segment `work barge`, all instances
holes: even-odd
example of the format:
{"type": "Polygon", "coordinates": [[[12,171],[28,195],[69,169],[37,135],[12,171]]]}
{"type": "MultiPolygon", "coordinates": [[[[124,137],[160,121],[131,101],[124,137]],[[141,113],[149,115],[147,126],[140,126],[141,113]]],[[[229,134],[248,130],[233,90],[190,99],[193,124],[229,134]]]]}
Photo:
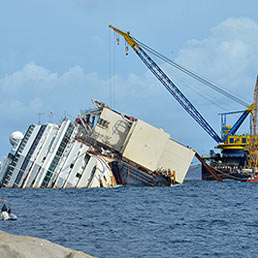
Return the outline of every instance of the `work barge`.
{"type": "Polygon", "coordinates": [[[10,138],[12,148],[2,165],[0,171],[0,181],[1,187],[18,188],[73,188],[116,187],[121,185],[144,186],[170,186],[176,184],[182,184],[196,151],[185,146],[172,139],[169,134],[143,121],[116,111],[103,103],[93,100],[94,108],[80,113],[74,122],[64,119],[60,125],[50,123],[42,125],[38,124],[31,124],[24,136],[21,132],[14,132],[10,138]]]}

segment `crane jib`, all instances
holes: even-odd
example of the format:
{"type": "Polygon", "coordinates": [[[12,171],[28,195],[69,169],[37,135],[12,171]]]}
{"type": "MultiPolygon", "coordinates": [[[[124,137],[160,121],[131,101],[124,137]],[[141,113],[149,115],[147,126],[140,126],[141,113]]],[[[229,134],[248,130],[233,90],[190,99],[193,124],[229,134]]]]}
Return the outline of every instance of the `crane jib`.
{"type": "Polygon", "coordinates": [[[163,85],[170,93],[179,103],[194,119],[212,138],[218,143],[222,142],[221,138],[217,134],[208,123],[191,103],[176,86],[169,78],[160,68],[148,55],[140,46],[130,35],[129,32],[125,33],[117,29],[110,25],[108,26],[124,37],[124,38],[150,70],[159,80],[163,85]]]}
{"type": "Polygon", "coordinates": [[[195,120],[217,143],[222,142],[222,140],[198,111],[191,103],[176,86],[169,78],[160,68],[147,54],[142,48],[139,48],[135,51],[137,54],[145,64],[151,71],[159,80],[165,87],[175,98],[179,103],[195,120]]]}

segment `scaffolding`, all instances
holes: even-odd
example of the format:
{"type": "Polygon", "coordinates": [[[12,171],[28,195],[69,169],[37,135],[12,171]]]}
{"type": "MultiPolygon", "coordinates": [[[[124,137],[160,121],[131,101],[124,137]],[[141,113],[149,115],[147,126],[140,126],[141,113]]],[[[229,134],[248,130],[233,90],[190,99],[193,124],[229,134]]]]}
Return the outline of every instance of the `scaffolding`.
{"type": "Polygon", "coordinates": [[[258,90],[258,77],[257,75],[256,85],[255,85],[253,101],[252,119],[251,124],[251,137],[248,149],[249,153],[248,168],[252,169],[254,174],[258,172],[257,164],[258,160],[258,143],[257,139],[258,133],[258,90]]]}

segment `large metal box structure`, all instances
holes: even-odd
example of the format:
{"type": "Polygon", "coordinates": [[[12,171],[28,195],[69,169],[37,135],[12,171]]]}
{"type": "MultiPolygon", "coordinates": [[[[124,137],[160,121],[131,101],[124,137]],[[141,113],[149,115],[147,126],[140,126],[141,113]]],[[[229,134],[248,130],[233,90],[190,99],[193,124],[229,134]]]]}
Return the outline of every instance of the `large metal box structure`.
{"type": "Polygon", "coordinates": [[[126,159],[132,161],[137,164],[152,171],[159,170],[171,171],[171,173],[175,170],[176,182],[179,183],[183,183],[186,174],[188,170],[192,160],[195,154],[195,151],[171,139],[169,134],[165,132],[161,129],[156,128],[145,122],[141,120],[134,121],[134,123],[129,132],[122,151],[122,156],[126,159]]]}
{"type": "Polygon", "coordinates": [[[134,123],[127,137],[122,153],[123,157],[136,163],[152,171],[156,169],[158,162],[163,151],[169,138],[169,134],[165,133],[164,131],[153,126],[141,120],[134,121],[134,123]]]}
{"type": "Polygon", "coordinates": [[[195,154],[195,151],[191,149],[186,147],[179,143],[171,139],[170,138],[167,142],[158,162],[157,167],[159,168],[166,169],[164,170],[170,169],[171,171],[175,171],[176,181],[178,183],[183,183],[185,177],[193,158],[195,154]]]}

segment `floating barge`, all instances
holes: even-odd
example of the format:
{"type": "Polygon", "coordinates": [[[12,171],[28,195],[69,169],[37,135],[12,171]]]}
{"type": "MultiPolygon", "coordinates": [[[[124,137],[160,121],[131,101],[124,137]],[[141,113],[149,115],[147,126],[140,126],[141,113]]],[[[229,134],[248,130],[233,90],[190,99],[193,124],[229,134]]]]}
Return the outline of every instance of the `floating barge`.
{"type": "Polygon", "coordinates": [[[0,187],[23,188],[82,188],[105,187],[115,187],[119,185],[150,186],[169,186],[175,184],[182,184],[195,154],[194,150],[179,143],[172,139],[169,134],[141,120],[117,112],[101,102],[93,101],[95,108],[81,113],[75,121],[65,120],[59,126],[51,123],[45,125],[31,124],[24,136],[21,132],[14,132],[10,138],[12,148],[2,165],[0,171],[0,187]]]}
{"type": "MultiPolygon", "coordinates": [[[[251,177],[253,176],[253,172],[251,170],[243,169],[243,167],[237,165],[233,165],[225,163],[226,164],[216,163],[212,163],[210,164],[209,164],[211,168],[215,170],[216,174],[223,180],[227,180],[227,179],[245,182],[246,181],[251,177]]],[[[207,169],[206,167],[202,166],[201,171],[202,176],[202,180],[214,180],[214,178],[207,169]]]]}

